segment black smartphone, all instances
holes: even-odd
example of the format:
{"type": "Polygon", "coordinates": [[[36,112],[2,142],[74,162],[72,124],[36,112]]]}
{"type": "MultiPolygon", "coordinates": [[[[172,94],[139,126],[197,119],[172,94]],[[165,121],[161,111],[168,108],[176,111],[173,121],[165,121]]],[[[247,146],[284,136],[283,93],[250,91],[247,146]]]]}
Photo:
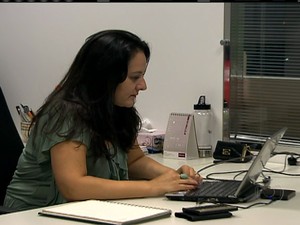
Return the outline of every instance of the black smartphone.
{"type": "Polygon", "coordinates": [[[192,207],[182,208],[182,211],[190,214],[201,215],[213,214],[224,213],[231,211],[235,211],[238,210],[238,207],[236,206],[227,205],[223,204],[219,204],[215,205],[208,205],[192,207]]]}
{"type": "Polygon", "coordinates": [[[231,217],[233,215],[229,212],[224,212],[220,213],[210,214],[199,215],[193,214],[182,212],[175,212],[175,217],[182,218],[186,219],[190,221],[195,221],[208,220],[212,219],[227,218],[231,217]]]}

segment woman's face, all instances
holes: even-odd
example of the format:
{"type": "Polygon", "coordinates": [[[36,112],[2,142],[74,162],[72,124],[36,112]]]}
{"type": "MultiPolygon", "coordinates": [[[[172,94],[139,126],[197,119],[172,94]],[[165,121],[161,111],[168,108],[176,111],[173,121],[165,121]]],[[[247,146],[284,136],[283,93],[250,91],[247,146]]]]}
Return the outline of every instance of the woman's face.
{"type": "Polygon", "coordinates": [[[130,61],[128,65],[128,71],[127,78],[121,83],[117,86],[115,94],[114,103],[116,105],[120,107],[127,107],[129,108],[134,106],[136,99],[137,96],[140,90],[146,90],[147,86],[144,78],[144,74],[146,70],[147,66],[146,58],[143,52],[140,51],[136,53],[136,54],[130,61]]]}

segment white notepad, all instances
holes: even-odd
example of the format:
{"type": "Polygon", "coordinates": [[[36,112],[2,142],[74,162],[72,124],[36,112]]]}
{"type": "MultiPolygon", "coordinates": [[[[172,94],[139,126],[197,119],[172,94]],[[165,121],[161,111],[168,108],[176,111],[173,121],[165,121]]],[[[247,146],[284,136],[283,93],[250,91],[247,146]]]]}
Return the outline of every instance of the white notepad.
{"type": "Polygon", "coordinates": [[[96,222],[107,224],[114,224],[119,225],[132,224],[140,222],[157,218],[166,217],[170,216],[172,213],[170,209],[165,209],[161,208],[144,206],[112,201],[90,200],[74,202],[57,205],[50,207],[42,209],[39,213],[39,215],[44,215],[57,217],[69,219],[73,219],[96,222]]]}

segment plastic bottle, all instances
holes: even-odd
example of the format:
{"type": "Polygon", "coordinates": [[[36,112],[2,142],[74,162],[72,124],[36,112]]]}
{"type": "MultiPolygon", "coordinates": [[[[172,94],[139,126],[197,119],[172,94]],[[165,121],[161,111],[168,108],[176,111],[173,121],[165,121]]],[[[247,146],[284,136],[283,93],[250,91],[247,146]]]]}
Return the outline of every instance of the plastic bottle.
{"type": "Polygon", "coordinates": [[[194,105],[194,116],[196,135],[198,146],[199,157],[203,158],[204,157],[211,157],[212,155],[211,135],[212,131],[211,127],[212,123],[212,118],[211,105],[205,103],[205,96],[200,96],[199,99],[198,103],[194,105]]]}

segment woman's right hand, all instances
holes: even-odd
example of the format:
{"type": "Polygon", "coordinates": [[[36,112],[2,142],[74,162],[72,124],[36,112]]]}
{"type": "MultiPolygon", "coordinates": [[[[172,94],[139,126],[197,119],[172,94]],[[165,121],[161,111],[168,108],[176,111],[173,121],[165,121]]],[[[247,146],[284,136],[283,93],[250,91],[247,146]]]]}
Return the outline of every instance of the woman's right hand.
{"type": "Polygon", "coordinates": [[[154,196],[161,196],[168,192],[185,191],[189,190],[194,189],[198,186],[199,182],[199,180],[197,180],[191,177],[184,179],[181,178],[179,173],[175,170],[169,170],[169,171],[149,181],[150,183],[152,192],[154,196]]]}

